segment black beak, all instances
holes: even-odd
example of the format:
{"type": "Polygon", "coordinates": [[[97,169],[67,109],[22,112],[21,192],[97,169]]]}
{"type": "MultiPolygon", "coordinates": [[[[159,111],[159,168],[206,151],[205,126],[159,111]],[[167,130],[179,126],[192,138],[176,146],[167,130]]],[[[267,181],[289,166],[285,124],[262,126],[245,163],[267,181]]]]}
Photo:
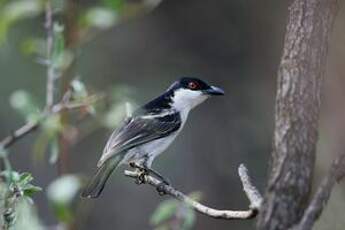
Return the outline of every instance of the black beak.
{"type": "Polygon", "coordinates": [[[220,88],[213,86],[212,85],[209,89],[205,90],[204,91],[205,94],[211,95],[213,96],[222,95],[226,94],[223,92],[225,91],[220,88]]]}

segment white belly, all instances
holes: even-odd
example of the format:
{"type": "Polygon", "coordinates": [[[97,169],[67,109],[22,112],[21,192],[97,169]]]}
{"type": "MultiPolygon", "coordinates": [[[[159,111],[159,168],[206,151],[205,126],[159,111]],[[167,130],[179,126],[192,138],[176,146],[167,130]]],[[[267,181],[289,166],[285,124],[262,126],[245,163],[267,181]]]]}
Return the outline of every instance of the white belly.
{"type": "Polygon", "coordinates": [[[177,134],[177,133],[173,135],[168,137],[156,140],[146,144],[140,147],[142,150],[148,153],[150,158],[152,157],[154,158],[166,150],[174,140],[176,138],[177,134]]]}
{"type": "Polygon", "coordinates": [[[137,163],[137,164],[141,164],[145,161],[147,161],[147,166],[151,167],[153,159],[156,157],[167,149],[177,136],[178,132],[176,132],[176,133],[171,136],[170,136],[156,140],[150,142],[132,149],[128,151],[122,163],[128,164],[128,163],[133,161],[137,163]]]}

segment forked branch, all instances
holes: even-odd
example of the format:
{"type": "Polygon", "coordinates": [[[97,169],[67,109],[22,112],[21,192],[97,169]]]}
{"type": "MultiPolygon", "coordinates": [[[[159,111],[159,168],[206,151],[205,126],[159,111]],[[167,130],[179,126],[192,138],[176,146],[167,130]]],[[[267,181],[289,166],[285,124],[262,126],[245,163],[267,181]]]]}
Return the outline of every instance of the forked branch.
{"type": "Polygon", "coordinates": [[[0,141],[0,147],[4,149],[8,148],[9,147],[14,143],[23,137],[32,132],[36,130],[39,126],[42,120],[46,119],[47,118],[52,115],[57,114],[63,111],[77,109],[81,108],[86,107],[94,103],[101,98],[97,95],[93,95],[86,98],[81,101],[76,102],[70,99],[72,98],[68,97],[65,96],[70,94],[70,91],[67,91],[61,102],[58,103],[52,106],[51,109],[47,110],[41,114],[41,119],[38,121],[30,121],[25,124],[0,141]]]}
{"type": "MultiPolygon", "coordinates": [[[[242,183],[244,191],[246,195],[250,202],[249,209],[247,210],[220,210],[208,207],[192,199],[183,193],[179,191],[170,185],[166,185],[160,180],[154,177],[149,175],[145,176],[144,183],[151,185],[164,194],[170,195],[172,197],[185,203],[196,211],[200,213],[213,218],[224,219],[252,219],[257,215],[261,205],[262,201],[262,197],[257,188],[253,185],[249,176],[247,168],[242,164],[238,167],[238,173],[242,183]]],[[[136,179],[142,175],[139,171],[129,171],[127,170],[124,172],[126,176],[136,179]]]]}
{"type": "Polygon", "coordinates": [[[314,196],[310,202],[299,224],[292,228],[291,230],[312,230],[313,226],[316,221],[320,216],[330,197],[332,190],[336,183],[343,179],[345,175],[345,155],[341,154],[334,160],[330,168],[328,173],[319,186],[314,196]]]}

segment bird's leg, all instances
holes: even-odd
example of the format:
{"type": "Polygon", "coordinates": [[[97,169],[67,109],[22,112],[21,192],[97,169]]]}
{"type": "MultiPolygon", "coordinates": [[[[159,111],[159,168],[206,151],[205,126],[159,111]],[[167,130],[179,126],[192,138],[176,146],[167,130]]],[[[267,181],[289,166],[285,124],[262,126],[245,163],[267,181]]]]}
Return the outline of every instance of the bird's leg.
{"type": "Polygon", "coordinates": [[[163,177],[160,173],[148,166],[147,161],[145,161],[143,165],[143,166],[149,174],[152,174],[158,178],[162,181],[157,187],[156,189],[159,194],[160,195],[162,196],[167,194],[166,191],[165,186],[170,185],[170,184],[169,180],[163,177]]]}
{"type": "Polygon", "coordinates": [[[163,183],[167,185],[170,185],[170,181],[164,177],[157,171],[151,168],[147,168],[145,169],[149,172],[148,173],[152,174],[160,179],[162,182],[163,183]]]}
{"type": "Polygon", "coordinates": [[[142,165],[142,166],[148,173],[153,175],[162,181],[164,184],[169,185],[170,185],[170,184],[169,180],[163,177],[159,172],[155,170],[150,167],[151,163],[149,163],[150,159],[148,156],[145,159],[145,160],[142,165]]]}
{"type": "Polygon", "coordinates": [[[129,166],[133,168],[137,169],[141,171],[144,171],[145,169],[146,168],[142,166],[132,161],[133,162],[129,162],[129,166]]]}
{"type": "Polygon", "coordinates": [[[147,171],[157,177],[161,180],[161,182],[156,188],[157,191],[160,196],[166,195],[167,194],[166,191],[165,186],[169,186],[170,184],[169,180],[165,178],[159,173],[153,169],[151,168],[147,168],[147,171]]]}
{"type": "Polygon", "coordinates": [[[130,162],[129,165],[130,167],[134,168],[139,171],[139,174],[137,178],[136,179],[135,183],[139,185],[142,184],[144,184],[146,182],[145,177],[146,176],[149,174],[147,169],[145,167],[139,166],[141,165],[134,163],[136,162],[130,162]]]}

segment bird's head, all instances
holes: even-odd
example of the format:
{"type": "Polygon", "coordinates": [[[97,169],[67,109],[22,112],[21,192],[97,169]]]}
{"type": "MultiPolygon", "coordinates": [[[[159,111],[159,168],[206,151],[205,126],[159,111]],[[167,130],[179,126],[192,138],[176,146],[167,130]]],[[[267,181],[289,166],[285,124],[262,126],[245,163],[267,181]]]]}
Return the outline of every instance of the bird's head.
{"type": "Polygon", "coordinates": [[[208,98],[212,96],[224,95],[224,91],[220,88],[210,85],[200,79],[187,77],[183,77],[171,85],[168,90],[173,94],[171,99],[172,103],[171,105],[177,109],[182,110],[187,109],[191,109],[203,102],[208,98]]]}

